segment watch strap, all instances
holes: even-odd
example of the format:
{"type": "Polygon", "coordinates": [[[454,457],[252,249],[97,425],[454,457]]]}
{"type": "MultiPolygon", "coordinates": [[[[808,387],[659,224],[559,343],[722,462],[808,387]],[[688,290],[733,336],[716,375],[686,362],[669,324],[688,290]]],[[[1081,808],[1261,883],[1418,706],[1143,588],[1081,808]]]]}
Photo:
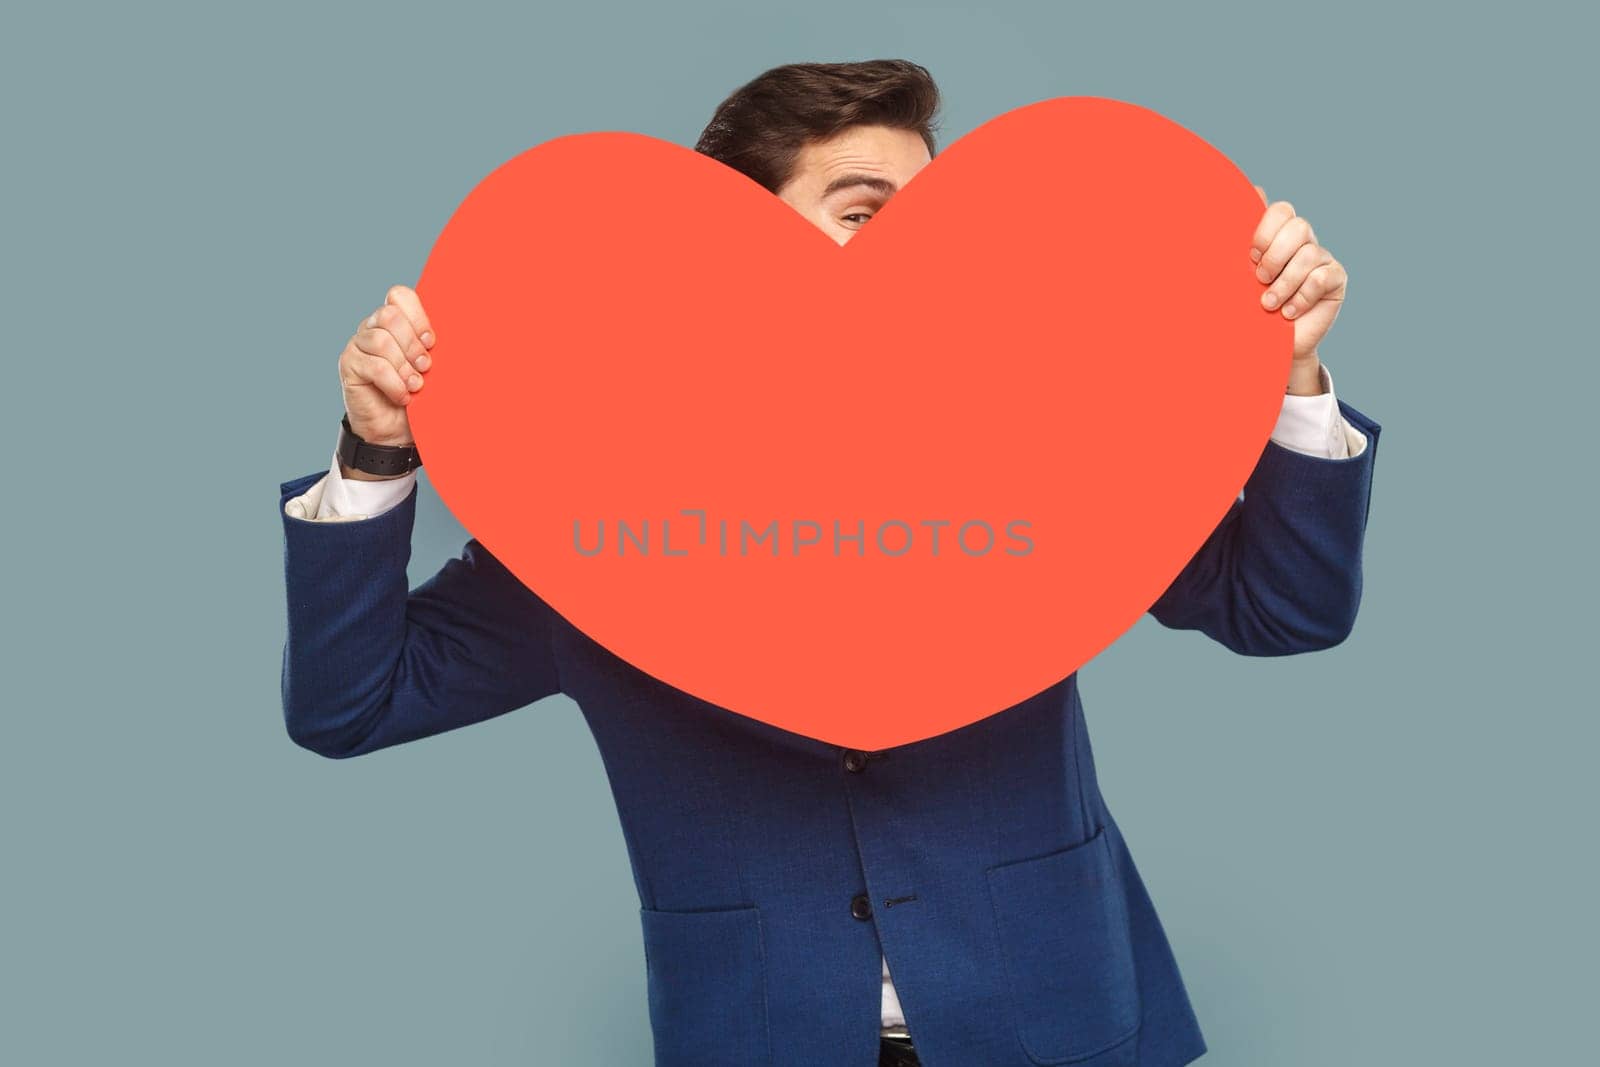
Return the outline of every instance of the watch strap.
{"type": "Polygon", "coordinates": [[[351,429],[347,412],[342,418],[337,450],[338,459],[344,466],[371,474],[389,476],[402,475],[419,467],[423,464],[416,445],[388,446],[368,443],[351,429]]]}

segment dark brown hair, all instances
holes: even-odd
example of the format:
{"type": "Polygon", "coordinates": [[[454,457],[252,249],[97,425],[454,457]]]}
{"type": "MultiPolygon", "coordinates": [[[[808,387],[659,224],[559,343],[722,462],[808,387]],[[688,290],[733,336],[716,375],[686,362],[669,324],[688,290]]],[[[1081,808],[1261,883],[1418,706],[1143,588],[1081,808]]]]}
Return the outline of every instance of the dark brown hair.
{"type": "Polygon", "coordinates": [[[853,126],[880,125],[918,132],[932,155],[936,152],[934,133],[940,100],[938,88],[926,68],[906,60],[876,60],[857,62],[791,64],[770,69],[737,90],[719,105],[694,148],[747,175],[775,194],[790,177],[799,151],[809,141],[827,139],[853,126]]]}

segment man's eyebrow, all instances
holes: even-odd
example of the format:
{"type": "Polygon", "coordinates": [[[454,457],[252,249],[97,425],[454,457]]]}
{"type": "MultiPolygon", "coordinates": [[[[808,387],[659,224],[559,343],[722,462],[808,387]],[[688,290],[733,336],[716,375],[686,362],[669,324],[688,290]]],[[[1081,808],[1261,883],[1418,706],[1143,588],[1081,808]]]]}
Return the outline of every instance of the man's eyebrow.
{"type": "Polygon", "coordinates": [[[893,196],[898,187],[892,182],[882,178],[860,173],[846,173],[831,181],[824,190],[822,195],[824,199],[843,189],[858,186],[866,187],[886,198],[893,196]]]}

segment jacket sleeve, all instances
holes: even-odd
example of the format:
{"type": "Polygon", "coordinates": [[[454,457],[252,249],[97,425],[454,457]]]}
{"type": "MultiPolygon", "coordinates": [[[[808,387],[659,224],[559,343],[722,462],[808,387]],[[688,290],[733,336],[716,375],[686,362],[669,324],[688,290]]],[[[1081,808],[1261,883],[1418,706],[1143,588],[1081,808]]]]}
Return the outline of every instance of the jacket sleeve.
{"type": "Polygon", "coordinates": [[[326,473],[320,471],[280,485],[279,515],[283,523],[288,621],[282,663],[282,703],[288,735],[299,745],[329,758],[347,758],[503,715],[561,689],[551,647],[554,613],[475,538],[422,585],[408,591],[407,568],[417,495],[415,486],[402,503],[372,518],[323,523],[290,515],[284,507],[326,473]]]}
{"type": "Polygon", "coordinates": [[[1340,413],[1367,438],[1366,448],[1350,459],[1331,459],[1304,455],[1269,441],[1238,501],[1149,611],[1163,625],[1178,629],[1197,629],[1237,653],[1260,656],[1283,655],[1328,648],[1344,640],[1353,628],[1362,593],[1362,548],[1369,510],[1372,473],[1381,426],[1340,400],[1340,413]]]}

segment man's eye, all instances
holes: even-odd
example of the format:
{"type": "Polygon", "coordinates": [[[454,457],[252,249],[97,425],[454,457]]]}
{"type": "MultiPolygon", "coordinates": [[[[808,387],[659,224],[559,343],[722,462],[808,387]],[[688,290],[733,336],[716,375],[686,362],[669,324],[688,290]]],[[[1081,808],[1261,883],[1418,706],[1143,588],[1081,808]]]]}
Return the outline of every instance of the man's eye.
{"type": "Polygon", "coordinates": [[[873,216],[869,213],[853,213],[842,216],[842,220],[858,225],[863,224],[873,216]]]}

